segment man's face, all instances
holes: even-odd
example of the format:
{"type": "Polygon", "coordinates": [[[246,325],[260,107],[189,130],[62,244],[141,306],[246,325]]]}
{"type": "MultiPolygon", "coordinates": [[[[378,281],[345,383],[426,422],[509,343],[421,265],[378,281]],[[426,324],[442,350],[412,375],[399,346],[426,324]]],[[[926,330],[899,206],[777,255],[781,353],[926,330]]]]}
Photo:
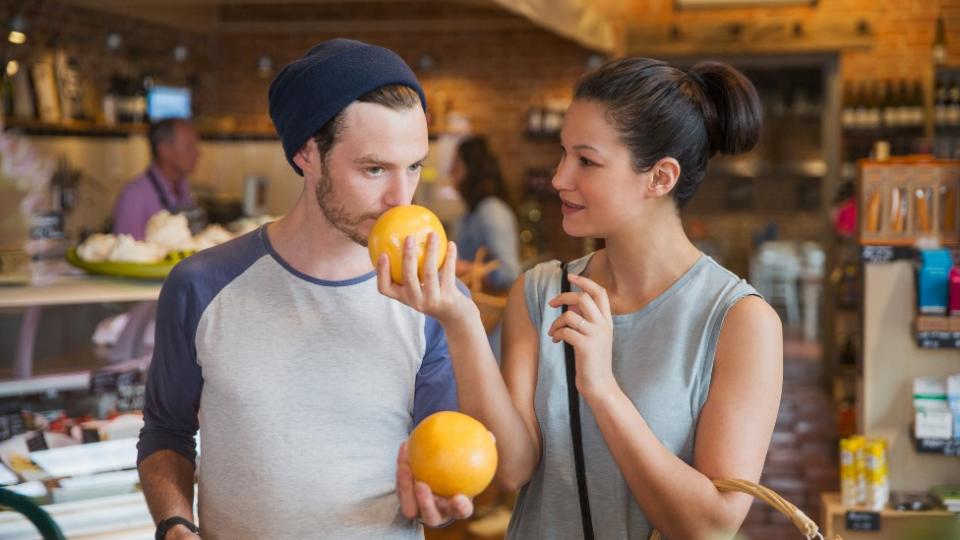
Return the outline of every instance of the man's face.
{"type": "MultiPolygon", "coordinates": [[[[425,115],[421,106],[398,110],[372,103],[355,102],[344,110],[342,129],[338,134],[336,142],[326,156],[325,164],[318,171],[315,189],[317,201],[326,219],[346,236],[358,244],[366,247],[368,234],[377,218],[389,208],[410,203],[419,180],[423,161],[427,157],[429,145],[425,115]]],[[[305,177],[309,179],[315,172],[304,169],[305,177]]],[[[310,140],[311,151],[316,153],[316,143],[310,140]]]]}
{"type": "Polygon", "coordinates": [[[162,143],[158,146],[159,156],[168,163],[172,165],[183,174],[190,174],[195,170],[200,153],[198,135],[190,124],[183,122],[178,122],[174,127],[174,133],[172,139],[168,142],[162,143]]]}

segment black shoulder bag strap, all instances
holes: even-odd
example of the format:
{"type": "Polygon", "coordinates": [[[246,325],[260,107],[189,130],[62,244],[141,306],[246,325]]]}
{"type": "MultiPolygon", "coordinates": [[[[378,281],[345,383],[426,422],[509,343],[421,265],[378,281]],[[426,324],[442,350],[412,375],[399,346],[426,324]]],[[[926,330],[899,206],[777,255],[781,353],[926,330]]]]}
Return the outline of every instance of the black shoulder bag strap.
{"type": "MultiPolygon", "coordinates": [[[[568,343],[564,342],[565,361],[570,423],[578,488],[583,534],[585,540],[594,540],[594,535],[585,472],[585,466],[580,417],[580,399],[575,383],[576,370],[574,348],[568,343]]],[[[571,290],[566,263],[561,263],[561,292],[567,292],[571,290]]],[[[567,310],[567,305],[562,305],[561,309],[564,314],[567,310]]]]}

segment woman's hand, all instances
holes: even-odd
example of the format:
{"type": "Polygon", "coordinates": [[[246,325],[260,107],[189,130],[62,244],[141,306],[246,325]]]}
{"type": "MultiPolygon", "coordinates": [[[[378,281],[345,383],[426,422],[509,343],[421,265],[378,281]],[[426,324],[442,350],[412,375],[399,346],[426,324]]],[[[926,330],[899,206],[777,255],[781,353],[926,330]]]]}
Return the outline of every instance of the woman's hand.
{"type": "Polygon", "coordinates": [[[415,481],[408,462],[407,443],[403,442],[398,452],[396,486],[402,514],[409,519],[418,519],[425,525],[429,527],[445,526],[454,520],[468,518],[473,512],[473,506],[472,499],[460,494],[447,498],[434,495],[427,483],[415,481]]]}
{"type": "Polygon", "coordinates": [[[437,320],[442,324],[467,315],[476,308],[472,301],[457,288],[455,271],[457,258],[457,251],[455,243],[449,242],[443,266],[437,271],[437,265],[439,258],[439,236],[435,233],[430,233],[427,243],[427,250],[424,262],[423,283],[418,276],[417,251],[414,237],[407,237],[404,242],[402,284],[396,284],[391,279],[389,260],[386,254],[380,254],[377,266],[378,289],[384,295],[401,302],[437,320]]]}
{"type": "Polygon", "coordinates": [[[570,273],[569,278],[571,283],[579,287],[581,292],[570,292],[562,293],[549,301],[549,305],[555,308],[566,304],[569,309],[554,321],[548,332],[555,342],[564,341],[574,347],[576,362],[576,388],[587,400],[592,396],[607,395],[618,387],[612,371],[612,355],[613,323],[607,290],[588,278],[570,273]]]}

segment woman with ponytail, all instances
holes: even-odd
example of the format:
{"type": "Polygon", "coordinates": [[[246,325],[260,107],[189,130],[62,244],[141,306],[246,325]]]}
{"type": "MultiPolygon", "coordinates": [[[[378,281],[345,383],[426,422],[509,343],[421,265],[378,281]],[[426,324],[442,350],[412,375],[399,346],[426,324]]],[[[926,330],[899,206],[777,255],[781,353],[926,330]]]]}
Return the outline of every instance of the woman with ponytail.
{"type": "Polygon", "coordinates": [[[522,488],[507,537],[513,539],[645,539],[655,527],[670,539],[711,538],[738,530],[752,502],[748,495],[718,492],[710,479],[737,478],[758,482],[777,415],[782,385],[782,328],[776,312],[744,281],[698,250],[685,235],[679,211],[697,191],[711,155],[748,152],[758,141],[762,110],[753,84],[726,63],[703,62],[686,71],[657,60],[626,57],[588,73],[578,83],[560,135],[562,156],[553,179],[562,207],[564,232],[575,237],[604,238],[604,248],[567,264],[544,263],[526,272],[511,289],[505,316],[502,379],[489,364],[456,367],[472,383],[465,399],[481,403],[481,418],[496,436],[500,457],[497,479],[504,488],[522,488]],[[569,292],[561,292],[562,274],[569,276],[569,292]],[[571,362],[569,387],[565,359],[571,362]]]}

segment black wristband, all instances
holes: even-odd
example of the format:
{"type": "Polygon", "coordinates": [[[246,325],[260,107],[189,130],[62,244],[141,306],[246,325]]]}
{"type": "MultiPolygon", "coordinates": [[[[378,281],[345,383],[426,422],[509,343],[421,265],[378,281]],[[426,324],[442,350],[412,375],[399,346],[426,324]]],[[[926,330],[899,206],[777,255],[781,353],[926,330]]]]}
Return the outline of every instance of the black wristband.
{"type": "Polygon", "coordinates": [[[194,533],[199,533],[199,528],[193,523],[184,517],[178,516],[174,516],[163,519],[158,525],[155,534],[155,540],[164,540],[168,531],[177,525],[182,525],[194,533]]]}

